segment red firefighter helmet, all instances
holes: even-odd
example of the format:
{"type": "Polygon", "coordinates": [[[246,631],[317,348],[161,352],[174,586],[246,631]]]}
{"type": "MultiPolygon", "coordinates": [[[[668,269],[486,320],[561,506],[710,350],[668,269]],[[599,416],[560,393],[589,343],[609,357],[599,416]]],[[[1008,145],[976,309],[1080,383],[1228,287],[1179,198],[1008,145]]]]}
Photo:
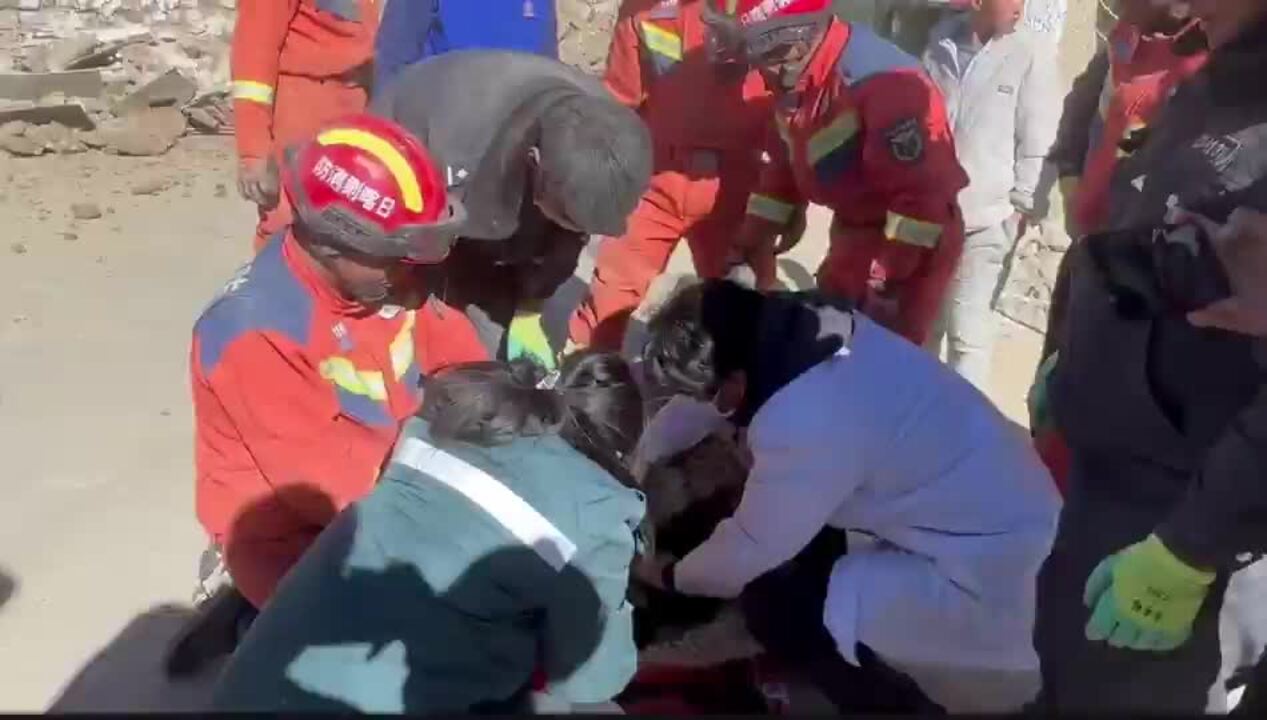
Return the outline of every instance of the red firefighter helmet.
{"type": "Polygon", "coordinates": [[[342,251],[351,251],[378,258],[396,258],[417,263],[435,263],[445,258],[456,237],[456,229],[466,217],[459,203],[448,196],[441,174],[424,146],[410,133],[395,123],[362,113],[324,125],[311,140],[285,150],[282,171],[284,188],[311,241],[342,251]]]}
{"type": "Polygon", "coordinates": [[[702,16],[709,30],[709,49],[714,57],[741,56],[754,65],[760,65],[777,55],[782,48],[801,41],[809,41],[816,37],[832,16],[830,0],[707,0],[702,16]]]}
{"type": "Polygon", "coordinates": [[[742,26],[747,27],[771,20],[818,14],[830,9],[831,0],[710,0],[717,10],[736,17],[742,26]]]}

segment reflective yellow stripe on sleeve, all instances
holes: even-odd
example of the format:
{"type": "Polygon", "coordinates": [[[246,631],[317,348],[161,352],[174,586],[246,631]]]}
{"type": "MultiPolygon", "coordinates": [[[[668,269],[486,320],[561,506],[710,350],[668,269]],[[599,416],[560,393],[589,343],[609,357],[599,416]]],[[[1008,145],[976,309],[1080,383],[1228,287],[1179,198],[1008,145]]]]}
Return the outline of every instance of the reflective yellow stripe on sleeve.
{"type": "Polygon", "coordinates": [[[266,105],[272,105],[274,98],[274,88],[264,83],[246,80],[241,80],[232,82],[232,99],[255,102],[266,105]]]}
{"type": "Polygon", "coordinates": [[[322,361],[319,366],[319,372],[322,377],[346,391],[355,395],[364,396],[377,401],[387,400],[387,388],[381,372],[358,370],[349,359],[335,356],[322,361]]]}
{"type": "Polygon", "coordinates": [[[888,211],[884,231],[886,238],[895,241],[931,249],[937,246],[942,230],[942,226],[938,224],[919,220],[894,212],[888,211]]]}
{"type": "Polygon", "coordinates": [[[762,218],[774,223],[783,224],[788,223],[795,211],[794,205],[763,195],[754,193],[749,196],[746,210],[747,214],[762,218]]]}
{"type": "Polygon", "coordinates": [[[810,164],[814,165],[850,140],[857,134],[859,127],[859,121],[856,113],[851,110],[842,113],[828,125],[813,134],[807,144],[807,156],[810,164]]]}
{"type": "Polygon", "coordinates": [[[676,62],[682,60],[682,40],[680,36],[670,31],[664,29],[648,21],[644,21],[639,24],[644,43],[650,51],[676,62]]]}
{"type": "Polygon", "coordinates": [[[413,333],[416,321],[416,311],[410,310],[407,314],[400,330],[389,345],[389,353],[393,371],[397,380],[402,377],[414,361],[414,342],[413,333]]]}

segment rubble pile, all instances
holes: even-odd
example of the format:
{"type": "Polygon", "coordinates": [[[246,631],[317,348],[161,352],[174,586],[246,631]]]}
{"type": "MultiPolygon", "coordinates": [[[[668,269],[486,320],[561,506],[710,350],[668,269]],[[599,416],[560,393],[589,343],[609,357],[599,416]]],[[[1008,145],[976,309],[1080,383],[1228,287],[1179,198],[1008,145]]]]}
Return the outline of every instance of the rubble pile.
{"type": "Polygon", "coordinates": [[[1060,263],[1072,242],[1064,226],[1064,208],[1057,191],[1048,218],[1021,238],[1014,251],[995,305],[996,310],[1011,320],[1040,333],[1046,333],[1049,308],[1060,263]]]}
{"type": "Polygon", "coordinates": [[[91,148],[124,155],[155,155],[168,151],[185,132],[227,133],[232,131],[227,92],[229,81],[228,52],[235,0],[0,0],[0,101],[0,149],[19,156],[82,152],[91,148]]]}
{"type": "MultiPolygon", "coordinates": [[[[19,156],[80,152],[93,148],[121,154],[153,155],[167,151],[184,132],[229,133],[232,129],[228,98],[229,65],[227,56],[237,0],[0,0],[0,149],[19,156]],[[174,109],[186,119],[182,128],[174,109]]],[[[558,0],[560,54],[565,61],[594,73],[601,72],[619,0],[558,0]]]]}
{"type": "Polygon", "coordinates": [[[619,7],[619,0],[557,0],[556,13],[558,25],[560,60],[593,74],[601,73],[605,64],[611,35],[619,7]]]}

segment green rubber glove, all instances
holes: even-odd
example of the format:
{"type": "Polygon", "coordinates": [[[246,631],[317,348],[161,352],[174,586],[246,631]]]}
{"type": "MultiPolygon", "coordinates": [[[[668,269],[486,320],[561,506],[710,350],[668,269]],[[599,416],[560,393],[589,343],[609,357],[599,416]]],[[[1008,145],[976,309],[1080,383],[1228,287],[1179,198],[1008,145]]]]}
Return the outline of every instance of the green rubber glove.
{"type": "Polygon", "coordinates": [[[1031,434],[1036,435],[1046,427],[1051,421],[1048,400],[1048,385],[1058,359],[1058,352],[1054,352],[1040,364],[1036,371],[1034,380],[1026,399],[1030,425],[1031,434]]]}
{"type": "Polygon", "coordinates": [[[1103,560],[1090,575],[1085,588],[1083,603],[1093,611],[1086,628],[1087,640],[1106,641],[1113,647],[1136,650],[1165,652],[1177,648],[1188,640],[1196,617],[1216,573],[1195,569],[1176,558],[1154,534],[1147,539],[1103,560]]]}
{"type": "Polygon", "coordinates": [[[549,371],[555,370],[557,365],[554,353],[541,325],[540,313],[517,312],[508,328],[507,351],[508,360],[513,360],[526,355],[534,359],[549,371]]]}

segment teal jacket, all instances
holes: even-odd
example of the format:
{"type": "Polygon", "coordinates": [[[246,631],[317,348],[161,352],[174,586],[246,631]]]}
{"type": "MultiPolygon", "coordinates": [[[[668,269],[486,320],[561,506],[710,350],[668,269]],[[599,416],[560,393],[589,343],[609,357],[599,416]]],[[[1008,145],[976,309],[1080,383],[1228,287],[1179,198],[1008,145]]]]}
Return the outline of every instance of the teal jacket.
{"type": "Polygon", "coordinates": [[[625,598],[637,527],[646,508],[643,494],[625,486],[553,434],[489,448],[432,441],[425,421],[408,422],[376,489],[340,514],[286,577],[250,629],[221,678],[212,703],[216,710],[409,712],[514,711],[523,700],[536,672],[544,673],[552,696],[574,703],[607,701],[623,689],[637,667],[630,608],[625,598]]]}

